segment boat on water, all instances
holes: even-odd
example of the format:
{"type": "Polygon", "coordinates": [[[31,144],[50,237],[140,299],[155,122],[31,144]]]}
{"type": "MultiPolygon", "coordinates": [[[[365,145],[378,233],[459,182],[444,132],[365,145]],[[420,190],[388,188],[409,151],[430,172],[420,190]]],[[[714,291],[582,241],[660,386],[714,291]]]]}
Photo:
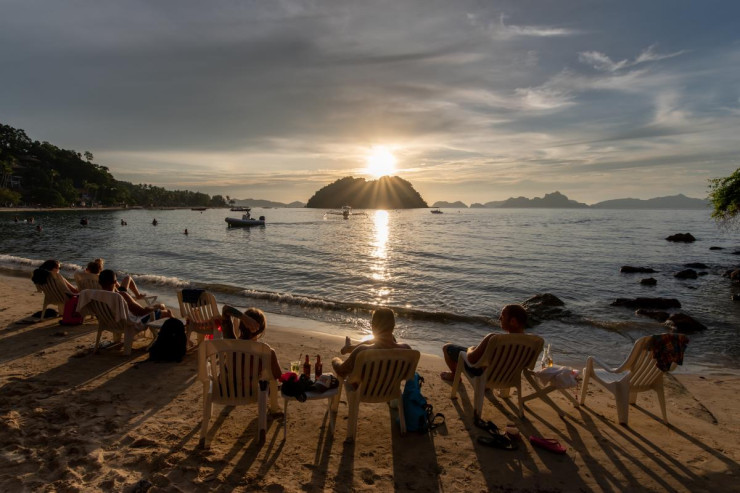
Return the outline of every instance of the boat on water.
{"type": "Polygon", "coordinates": [[[430,212],[433,214],[441,214],[444,212],[437,208],[436,209],[432,209],[430,212]]]}
{"type": "Polygon", "coordinates": [[[199,207],[197,208],[191,208],[192,211],[204,211],[208,209],[205,207],[199,207]]]}
{"type": "Polygon", "coordinates": [[[357,213],[359,212],[352,212],[352,206],[346,205],[341,208],[341,210],[327,211],[324,215],[341,215],[344,219],[348,219],[350,216],[357,215],[368,215],[363,212],[357,213]]]}
{"type": "Polygon", "coordinates": [[[248,207],[242,206],[236,206],[229,209],[232,211],[237,211],[242,212],[247,211],[247,212],[252,210],[248,207]]]}
{"type": "Polygon", "coordinates": [[[261,216],[257,219],[251,217],[251,209],[245,208],[246,210],[245,214],[243,214],[241,219],[229,217],[225,218],[225,223],[226,221],[229,227],[242,227],[261,226],[265,226],[265,217],[261,216]]]}

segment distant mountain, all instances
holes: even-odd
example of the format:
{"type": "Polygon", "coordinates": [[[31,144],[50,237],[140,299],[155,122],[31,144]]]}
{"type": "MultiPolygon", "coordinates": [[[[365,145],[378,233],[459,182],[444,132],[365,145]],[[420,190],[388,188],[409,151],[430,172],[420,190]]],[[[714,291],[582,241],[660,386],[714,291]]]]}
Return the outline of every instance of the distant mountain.
{"type": "Polygon", "coordinates": [[[420,195],[409,182],[399,177],[384,176],[377,180],[367,181],[363,178],[356,178],[349,176],[340,179],[320,189],[307,201],[306,208],[337,208],[348,205],[354,208],[365,209],[394,209],[427,208],[427,204],[420,195]]]}
{"type": "Polygon", "coordinates": [[[436,201],[432,206],[432,207],[437,208],[468,208],[468,206],[462,202],[460,201],[452,202],[440,201],[436,201]]]}
{"type": "Polygon", "coordinates": [[[592,208],[603,209],[706,209],[709,205],[709,201],[702,199],[691,198],[679,193],[678,195],[661,197],[644,200],[631,198],[610,200],[604,201],[591,205],[592,208]]]}
{"type": "Polygon", "coordinates": [[[245,207],[263,207],[286,208],[299,208],[306,207],[304,203],[297,201],[287,204],[279,202],[272,201],[260,199],[254,199],[250,198],[248,199],[235,200],[235,205],[245,207]]]}
{"type": "Polygon", "coordinates": [[[490,208],[589,208],[587,204],[568,199],[566,196],[557,191],[546,195],[542,198],[538,197],[531,199],[524,197],[510,198],[504,201],[496,201],[483,204],[483,207],[490,208]]]}

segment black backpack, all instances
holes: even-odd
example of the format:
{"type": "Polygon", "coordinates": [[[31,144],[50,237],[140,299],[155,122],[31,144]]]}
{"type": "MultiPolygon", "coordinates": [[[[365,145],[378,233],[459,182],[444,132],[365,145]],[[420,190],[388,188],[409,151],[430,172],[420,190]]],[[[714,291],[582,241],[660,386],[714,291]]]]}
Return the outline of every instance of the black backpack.
{"type": "Polygon", "coordinates": [[[172,361],[181,362],[187,350],[187,341],[184,323],[177,318],[169,318],[163,324],[158,334],[156,339],[149,349],[149,361],[172,361]]]}

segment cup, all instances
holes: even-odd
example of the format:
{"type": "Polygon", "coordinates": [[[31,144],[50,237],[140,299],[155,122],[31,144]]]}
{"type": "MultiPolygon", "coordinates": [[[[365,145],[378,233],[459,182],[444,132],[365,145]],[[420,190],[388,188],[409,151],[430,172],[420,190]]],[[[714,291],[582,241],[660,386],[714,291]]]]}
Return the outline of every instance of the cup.
{"type": "Polygon", "coordinates": [[[290,364],[290,371],[293,372],[300,374],[301,362],[298,360],[295,361],[291,361],[290,364]]]}

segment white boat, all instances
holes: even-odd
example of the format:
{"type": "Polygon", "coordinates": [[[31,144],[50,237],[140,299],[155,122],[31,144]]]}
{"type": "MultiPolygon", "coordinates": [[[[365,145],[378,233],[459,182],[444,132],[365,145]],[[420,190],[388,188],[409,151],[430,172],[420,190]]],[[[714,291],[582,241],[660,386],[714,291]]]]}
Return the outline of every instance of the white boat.
{"type": "Polygon", "coordinates": [[[348,205],[344,205],[341,210],[333,211],[327,211],[324,215],[341,215],[345,219],[347,219],[351,216],[364,215],[368,215],[364,212],[352,212],[352,207],[348,205]]]}
{"type": "Polygon", "coordinates": [[[261,226],[265,226],[265,217],[261,216],[257,219],[251,217],[250,211],[251,210],[247,208],[245,213],[241,219],[228,217],[225,220],[229,227],[240,227],[261,226]]]}

